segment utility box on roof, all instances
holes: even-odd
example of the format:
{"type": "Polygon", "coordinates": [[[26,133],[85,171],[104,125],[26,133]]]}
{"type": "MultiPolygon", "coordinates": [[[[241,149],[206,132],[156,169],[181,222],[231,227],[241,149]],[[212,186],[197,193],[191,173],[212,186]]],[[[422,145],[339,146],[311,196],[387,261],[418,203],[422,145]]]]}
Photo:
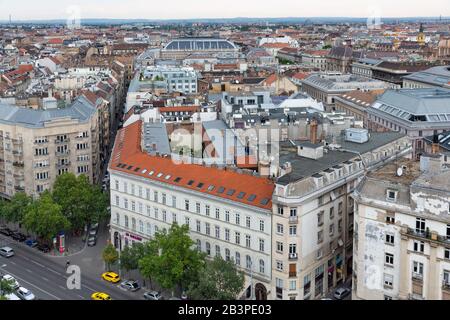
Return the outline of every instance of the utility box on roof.
{"type": "Polygon", "coordinates": [[[345,140],[351,142],[360,143],[364,143],[368,141],[370,137],[370,135],[367,129],[355,128],[349,128],[345,130],[345,140]]]}

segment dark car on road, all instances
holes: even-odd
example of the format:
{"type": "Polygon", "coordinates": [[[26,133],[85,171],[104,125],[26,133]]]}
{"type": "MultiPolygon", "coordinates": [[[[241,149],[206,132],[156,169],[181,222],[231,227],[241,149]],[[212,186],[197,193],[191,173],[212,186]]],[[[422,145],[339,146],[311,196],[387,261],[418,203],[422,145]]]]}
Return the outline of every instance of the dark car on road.
{"type": "Polygon", "coordinates": [[[38,244],[39,243],[35,240],[33,239],[29,239],[25,241],[25,244],[30,247],[32,247],[32,248],[37,246],[38,244]]]}
{"type": "Polygon", "coordinates": [[[23,233],[19,232],[15,232],[12,234],[12,238],[17,241],[22,242],[24,242],[27,238],[23,233]]]}
{"type": "Polygon", "coordinates": [[[134,292],[140,289],[139,283],[137,281],[133,280],[125,280],[127,281],[123,281],[120,285],[120,287],[129,291],[134,292]]]}
{"type": "Polygon", "coordinates": [[[35,247],[40,251],[45,252],[43,253],[48,253],[50,251],[50,247],[48,245],[44,244],[40,244],[42,243],[39,244],[35,247]]]}
{"type": "Polygon", "coordinates": [[[96,236],[90,236],[88,239],[87,245],[90,247],[92,247],[96,245],[97,241],[97,240],[96,236]]]}
{"type": "Polygon", "coordinates": [[[12,230],[4,226],[1,226],[0,229],[0,234],[6,235],[7,236],[11,236],[13,232],[12,230]]]}

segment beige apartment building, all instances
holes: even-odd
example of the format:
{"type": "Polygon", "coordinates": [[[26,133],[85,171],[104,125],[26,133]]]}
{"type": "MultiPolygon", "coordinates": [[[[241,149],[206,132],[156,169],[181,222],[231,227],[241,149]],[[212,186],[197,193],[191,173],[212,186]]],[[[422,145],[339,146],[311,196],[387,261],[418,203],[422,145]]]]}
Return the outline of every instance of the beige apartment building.
{"type": "Polygon", "coordinates": [[[57,176],[67,172],[71,172],[77,175],[84,174],[88,176],[91,182],[97,182],[100,175],[99,164],[99,118],[97,109],[86,97],[81,96],[68,107],[60,109],[52,109],[32,110],[9,105],[0,105],[0,197],[9,198],[17,192],[23,192],[35,196],[51,188],[57,176]]]}
{"type": "Polygon", "coordinates": [[[446,157],[439,154],[422,155],[421,161],[404,160],[389,164],[372,173],[359,185],[354,194],[355,204],[355,225],[353,299],[382,300],[406,300],[450,300],[450,169],[450,163],[446,161],[446,157]]]}
{"type": "Polygon", "coordinates": [[[407,137],[399,133],[370,133],[366,130],[353,128],[345,130],[345,135],[318,143],[314,134],[310,135],[314,141],[289,141],[280,143],[280,168],[273,196],[272,239],[272,299],[295,300],[320,299],[339,285],[351,279],[354,211],[353,200],[349,197],[367,171],[411,152],[411,145],[407,137]]]}

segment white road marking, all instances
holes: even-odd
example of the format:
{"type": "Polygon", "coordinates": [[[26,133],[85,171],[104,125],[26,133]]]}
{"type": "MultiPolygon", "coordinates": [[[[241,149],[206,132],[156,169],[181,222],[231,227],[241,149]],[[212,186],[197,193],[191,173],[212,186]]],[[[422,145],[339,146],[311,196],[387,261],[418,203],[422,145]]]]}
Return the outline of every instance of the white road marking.
{"type": "Polygon", "coordinates": [[[42,278],[43,280],[47,282],[49,281],[47,278],[43,277],[42,278]]]}
{"type": "Polygon", "coordinates": [[[32,273],[32,271],[28,269],[26,269],[27,272],[32,273]]]}
{"type": "MultiPolygon", "coordinates": [[[[38,287],[31,283],[23,279],[8,271],[6,271],[10,274],[15,278],[21,281],[22,282],[26,283],[40,291],[56,299],[57,300],[62,300],[62,299],[50,293],[43,289],[38,287]]],[[[2,270],[5,271],[7,270],[2,270]]]]}
{"type": "Polygon", "coordinates": [[[51,272],[58,275],[61,275],[59,272],[55,271],[52,269],[47,267],[46,269],[51,272]]]}
{"type": "Polygon", "coordinates": [[[11,261],[9,262],[12,263],[10,264],[17,265],[15,262],[11,261]]]}
{"type": "Polygon", "coordinates": [[[79,295],[77,296],[79,297],[84,300],[86,299],[82,296],[80,295],[79,295]]]}
{"type": "Polygon", "coordinates": [[[33,260],[30,260],[31,262],[41,267],[45,268],[45,266],[40,263],[37,262],[33,260]]]}
{"type": "Polygon", "coordinates": [[[68,289],[60,285],[57,286],[63,290],[64,290],[68,289]]]}

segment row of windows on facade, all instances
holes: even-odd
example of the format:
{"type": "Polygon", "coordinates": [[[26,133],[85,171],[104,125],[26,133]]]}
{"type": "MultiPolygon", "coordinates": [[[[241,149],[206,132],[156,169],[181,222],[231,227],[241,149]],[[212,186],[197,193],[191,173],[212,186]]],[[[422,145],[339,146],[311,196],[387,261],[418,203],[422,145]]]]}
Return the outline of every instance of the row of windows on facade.
{"type": "MultiPolygon", "coordinates": [[[[46,148],[36,148],[35,151],[35,156],[38,156],[49,155],[48,148],[49,147],[44,147],[46,148]]],[[[87,143],[77,143],[76,146],[76,150],[85,150],[89,148],[89,144],[87,143]]],[[[63,145],[65,146],[57,146],[56,152],[61,153],[67,153],[68,151],[69,150],[67,145],[63,145]]]]}
{"type": "MultiPolygon", "coordinates": [[[[426,235],[427,231],[426,223],[426,219],[424,218],[418,218],[417,216],[416,221],[415,228],[412,230],[419,235],[426,235]]],[[[387,214],[386,217],[386,223],[391,224],[395,224],[395,216],[392,214],[387,214]]],[[[450,240],[450,224],[446,224],[446,236],[447,240],[450,240]]]]}
{"type": "MultiPolygon", "coordinates": [[[[150,189],[146,188],[145,191],[146,195],[145,199],[151,201],[175,208],[182,209],[177,207],[177,196],[171,196],[171,203],[168,202],[168,197],[166,193],[161,193],[161,197],[160,199],[158,190],[153,192],[153,199],[151,199],[150,189]]],[[[212,209],[210,205],[206,204],[202,206],[201,202],[195,202],[195,213],[200,214],[205,214],[205,216],[210,217],[212,213],[212,209]]],[[[136,189],[133,183],[131,186],[131,194],[144,199],[143,188],[139,185],[136,189]],[[135,193],[137,188],[137,194],[135,193]]],[[[185,199],[184,210],[191,212],[191,202],[189,199],[185,199]]],[[[246,215],[245,220],[246,224],[244,225],[248,228],[252,228],[252,218],[246,215]]],[[[224,221],[230,223],[230,210],[224,210],[224,221]]],[[[239,213],[235,213],[234,220],[237,225],[241,225],[241,216],[239,213]]],[[[214,213],[217,220],[221,219],[221,208],[215,208],[214,213]]],[[[259,231],[264,232],[265,230],[265,221],[260,219],[259,222],[259,231]]],[[[123,197],[123,207],[128,210],[128,199],[123,197]]],[[[131,211],[136,211],[136,203],[133,199],[131,202],[131,211]]],[[[116,195],[115,198],[115,204],[120,207],[120,197],[116,195]]],[[[138,202],[139,213],[143,213],[142,203],[138,202]]],[[[123,192],[128,193],[127,183],[124,183],[124,188],[123,192]]],[[[119,184],[117,179],[115,183],[116,190],[119,190],[119,184]]],[[[147,215],[150,215],[149,210],[150,212],[149,206],[147,206],[147,215]]]]}
{"type": "MultiPolygon", "coordinates": [[[[48,143],[49,141],[49,137],[47,136],[42,136],[40,137],[35,137],[35,138],[34,142],[37,144],[48,143]]],[[[56,138],[57,142],[59,142],[66,141],[68,137],[67,135],[57,135],[56,138]]],[[[77,134],[76,138],[86,138],[88,137],[88,133],[86,130],[85,132],[81,132],[77,134]]]]}
{"type": "MultiPolygon", "coordinates": [[[[48,171],[44,171],[46,172],[40,172],[36,173],[36,180],[45,180],[49,179],[50,175],[48,171]]],[[[77,169],[77,173],[80,174],[89,172],[89,166],[87,165],[83,165],[85,166],[78,166],[77,169]]],[[[61,175],[68,172],[68,168],[60,168],[62,169],[58,169],[58,175],[61,175]]]]}
{"type": "MultiPolygon", "coordinates": [[[[197,220],[196,221],[195,229],[191,226],[189,217],[185,217],[184,224],[190,227],[194,231],[204,234],[211,237],[211,224],[207,222],[204,223],[203,233],[201,221],[197,220]]],[[[164,209],[162,211],[161,219],[159,219],[158,209],[155,212],[155,219],[161,221],[165,223],[169,223],[167,217],[167,213],[164,209]]],[[[224,229],[223,239],[228,242],[231,242],[231,230],[227,228],[224,229]]],[[[214,237],[218,239],[222,239],[221,229],[220,226],[214,226],[214,237]]],[[[234,230],[234,236],[235,244],[241,245],[241,233],[234,230]]],[[[251,235],[246,234],[245,237],[245,246],[248,248],[252,248],[251,235]]],[[[259,252],[265,252],[265,239],[259,239],[259,252]]],[[[129,221],[129,217],[126,215],[124,215],[123,226],[126,228],[130,228],[129,221]]],[[[136,232],[136,219],[132,217],[131,222],[131,230],[136,232]]],[[[172,216],[171,223],[178,223],[177,216],[174,212],[170,215],[172,216]]],[[[144,224],[142,220],[139,220],[139,232],[143,233],[144,224]]],[[[115,222],[120,226],[120,214],[116,212],[116,218],[115,222]]],[[[149,226],[150,224],[146,225],[149,226]]]]}
{"type": "MultiPolygon", "coordinates": [[[[50,165],[50,161],[48,160],[42,160],[40,161],[36,161],[34,164],[34,168],[40,168],[49,167],[50,165]]],[[[88,155],[78,155],[77,157],[77,161],[80,162],[88,161],[90,160],[90,156],[88,155]]],[[[60,165],[69,164],[69,160],[65,158],[58,160],[58,164],[60,165]]]]}
{"type": "MultiPolygon", "coordinates": [[[[153,229],[151,223],[147,223],[147,236],[152,237],[160,230],[156,224],[153,229]]],[[[259,259],[259,272],[263,274],[265,273],[265,263],[263,259],[259,259]]],[[[241,266],[241,257],[240,253],[236,251],[234,261],[238,266],[241,266]]],[[[250,256],[246,254],[246,268],[251,270],[252,266],[252,261],[250,256]]],[[[211,256],[211,245],[209,242],[205,242],[205,248],[204,252],[206,252],[208,256],[211,256]]],[[[138,220],[139,233],[144,234],[144,221],[138,220]]],[[[231,252],[229,248],[225,248],[225,260],[230,261],[231,259],[231,252]]],[[[221,256],[221,249],[219,245],[215,245],[215,256],[221,256]]],[[[202,251],[202,244],[200,239],[197,239],[196,243],[198,251],[202,251]]],[[[136,220],[132,217],[132,226],[129,230],[136,231],[136,220]]],[[[129,217],[125,216],[124,223],[125,228],[129,228],[128,222],[128,218],[129,217]]],[[[264,242],[262,242],[260,249],[264,249],[264,242]]],[[[117,213],[116,219],[121,219],[117,213]]]]}

